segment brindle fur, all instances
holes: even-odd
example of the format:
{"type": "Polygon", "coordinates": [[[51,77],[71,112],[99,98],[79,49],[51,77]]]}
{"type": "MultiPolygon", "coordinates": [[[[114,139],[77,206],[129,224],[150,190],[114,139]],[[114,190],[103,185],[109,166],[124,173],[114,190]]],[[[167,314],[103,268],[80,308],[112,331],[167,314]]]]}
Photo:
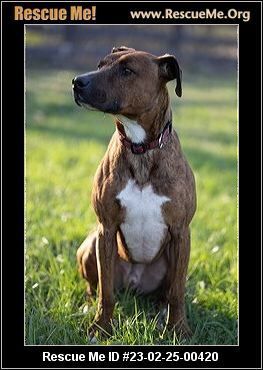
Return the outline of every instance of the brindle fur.
{"type": "MultiPolygon", "coordinates": [[[[134,179],[140,188],[150,183],[155,193],[166,196],[172,200],[162,205],[162,214],[168,228],[158,255],[152,263],[151,273],[158,274],[158,268],[154,269],[155,263],[158,259],[162,258],[167,267],[167,271],[159,286],[164,293],[165,303],[170,305],[169,325],[185,335],[190,333],[186,318],[184,304],[185,286],[190,250],[190,234],[189,225],[195,212],[196,206],[195,183],[193,173],[184,156],[176,133],[173,129],[170,139],[162,149],[151,150],[142,155],[135,155],[120,143],[117,131],[113,134],[107,150],[96,172],[92,194],[92,203],[98,218],[97,232],[87,237],[77,252],[77,257],[80,271],[88,283],[88,294],[94,293],[98,282],[99,292],[99,301],[95,320],[89,332],[92,334],[100,327],[110,334],[111,330],[111,320],[115,303],[113,290],[122,286],[122,266],[123,260],[132,262],[123,236],[120,232],[120,226],[125,218],[125,211],[116,198],[129,179],[134,179]]],[[[156,138],[168,120],[172,119],[170,104],[166,82],[177,77],[177,95],[181,96],[181,82],[180,69],[169,66],[171,56],[157,57],[150,54],[123,47],[115,49],[100,62],[100,70],[92,75],[92,79],[96,79],[96,94],[83,93],[86,102],[99,110],[125,116],[137,121],[144,129],[147,135],[146,140],[150,141],[156,138]],[[136,71],[136,83],[126,78],[124,83],[118,75],[119,67],[124,63],[136,71]],[[101,97],[98,103],[96,96],[101,97]]],[[[116,119],[116,126],[120,124],[116,119]]],[[[147,274],[145,280],[147,286],[147,274]]]]}

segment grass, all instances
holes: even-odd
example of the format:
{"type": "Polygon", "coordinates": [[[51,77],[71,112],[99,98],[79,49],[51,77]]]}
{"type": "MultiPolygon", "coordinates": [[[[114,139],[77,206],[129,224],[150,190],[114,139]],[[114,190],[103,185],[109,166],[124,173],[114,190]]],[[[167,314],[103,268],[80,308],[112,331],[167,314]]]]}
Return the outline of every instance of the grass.
{"type": "MultiPolygon", "coordinates": [[[[98,113],[84,111],[73,103],[70,90],[73,71],[40,72],[34,71],[27,74],[26,160],[26,344],[87,344],[86,328],[93,318],[96,307],[95,299],[88,307],[85,301],[85,282],[79,277],[76,266],[75,254],[78,246],[97,221],[90,203],[90,198],[93,176],[114,128],[111,118],[98,113]]],[[[197,183],[198,209],[191,226],[192,234],[192,246],[186,293],[187,313],[190,325],[194,332],[192,339],[187,341],[177,337],[160,324],[157,310],[148,298],[135,297],[129,290],[119,295],[114,314],[114,335],[108,340],[98,338],[98,344],[237,344],[237,148],[236,82],[234,78],[215,78],[187,76],[184,85],[184,97],[180,100],[175,98],[172,82],[170,86],[175,125],[185,153],[194,171],[197,183]]]]}

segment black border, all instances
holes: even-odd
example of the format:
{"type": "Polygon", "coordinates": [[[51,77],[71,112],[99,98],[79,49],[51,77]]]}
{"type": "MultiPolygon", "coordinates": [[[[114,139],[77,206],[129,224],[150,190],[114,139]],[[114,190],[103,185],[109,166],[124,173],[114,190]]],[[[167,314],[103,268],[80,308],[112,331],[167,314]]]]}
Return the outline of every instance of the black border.
{"type": "MultiPolygon", "coordinates": [[[[261,332],[261,241],[260,237],[261,223],[261,159],[261,37],[262,5],[260,1],[254,2],[169,2],[93,2],[71,2],[75,5],[97,6],[97,24],[127,24],[142,23],[137,20],[132,21],[129,17],[129,9],[162,9],[176,4],[176,9],[191,9],[216,8],[222,10],[232,8],[251,11],[251,19],[248,23],[236,20],[212,20],[206,23],[239,23],[239,213],[239,285],[240,289],[239,302],[239,346],[174,346],[173,351],[218,351],[220,360],[215,363],[192,362],[158,363],[147,362],[127,363],[118,362],[117,367],[153,368],[152,367],[174,368],[178,366],[192,368],[206,367],[223,368],[262,368],[261,344],[262,337],[261,332]]],[[[117,350],[121,355],[125,350],[134,351],[170,351],[172,347],[160,346],[138,347],[126,346],[24,346],[24,164],[24,21],[13,21],[13,5],[45,7],[68,7],[71,3],[41,2],[3,2],[2,7],[2,97],[2,208],[3,214],[2,229],[2,368],[44,368],[46,364],[41,361],[43,351],[50,351],[54,353],[86,353],[90,351],[105,353],[117,350]]],[[[83,363],[58,363],[49,363],[47,367],[60,368],[82,367],[83,363]]],[[[114,367],[115,363],[94,363],[90,366],[101,368],[114,367]]],[[[199,23],[181,20],[173,23],[199,23]]],[[[154,22],[145,20],[143,24],[154,22]]],[[[162,20],[154,23],[167,23],[162,20]]]]}

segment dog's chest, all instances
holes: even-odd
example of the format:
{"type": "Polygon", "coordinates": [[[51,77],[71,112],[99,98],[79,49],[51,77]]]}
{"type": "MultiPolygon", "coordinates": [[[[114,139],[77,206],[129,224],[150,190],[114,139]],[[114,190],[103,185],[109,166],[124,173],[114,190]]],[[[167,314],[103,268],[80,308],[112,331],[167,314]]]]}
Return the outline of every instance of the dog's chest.
{"type": "Polygon", "coordinates": [[[162,212],[162,205],[166,202],[170,200],[168,197],[155,194],[151,184],[141,188],[137,185],[134,180],[129,180],[124,188],[117,196],[121,204],[125,209],[125,218],[120,227],[125,239],[130,255],[135,262],[142,263],[150,263],[159,251],[167,229],[162,212]]]}

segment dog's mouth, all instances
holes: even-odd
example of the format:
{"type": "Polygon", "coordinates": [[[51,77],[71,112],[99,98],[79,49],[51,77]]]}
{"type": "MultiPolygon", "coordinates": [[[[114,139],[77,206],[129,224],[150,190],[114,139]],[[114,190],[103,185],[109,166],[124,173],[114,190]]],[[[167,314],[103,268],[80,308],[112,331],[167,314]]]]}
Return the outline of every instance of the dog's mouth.
{"type": "Polygon", "coordinates": [[[83,107],[89,110],[98,111],[98,109],[86,102],[85,101],[81,94],[74,89],[74,86],[72,86],[72,92],[73,98],[75,102],[78,106],[83,107]]]}
{"type": "Polygon", "coordinates": [[[91,111],[97,111],[105,113],[115,114],[119,113],[120,109],[120,105],[118,99],[111,99],[108,103],[107,99],[106,94],[103,90],[96,88],[90,89],[86,89],[75,85],[73,78],[72,87],[72,93],[73,99],[78,106],[83,107],[91,111]]]}
{"type": "Polygon", "coordinates": [[[73,93],[73,97],[76,104],[81,107],[83,105],[81,105],[79,97],[78,98],[77,94],[73,93]]]}
{"type": "Polygon", "coordinates": [[[102,107],[96,107],[87,102],[85,98],[77,91],[72,86],[72,92],[73,98],[75,102],[78,106],[82,107],[90,111],[94,111],[112,114],[117,114],[119,109],[119,107],[117,101],[116,101],[112,104],[102,107]]]}

